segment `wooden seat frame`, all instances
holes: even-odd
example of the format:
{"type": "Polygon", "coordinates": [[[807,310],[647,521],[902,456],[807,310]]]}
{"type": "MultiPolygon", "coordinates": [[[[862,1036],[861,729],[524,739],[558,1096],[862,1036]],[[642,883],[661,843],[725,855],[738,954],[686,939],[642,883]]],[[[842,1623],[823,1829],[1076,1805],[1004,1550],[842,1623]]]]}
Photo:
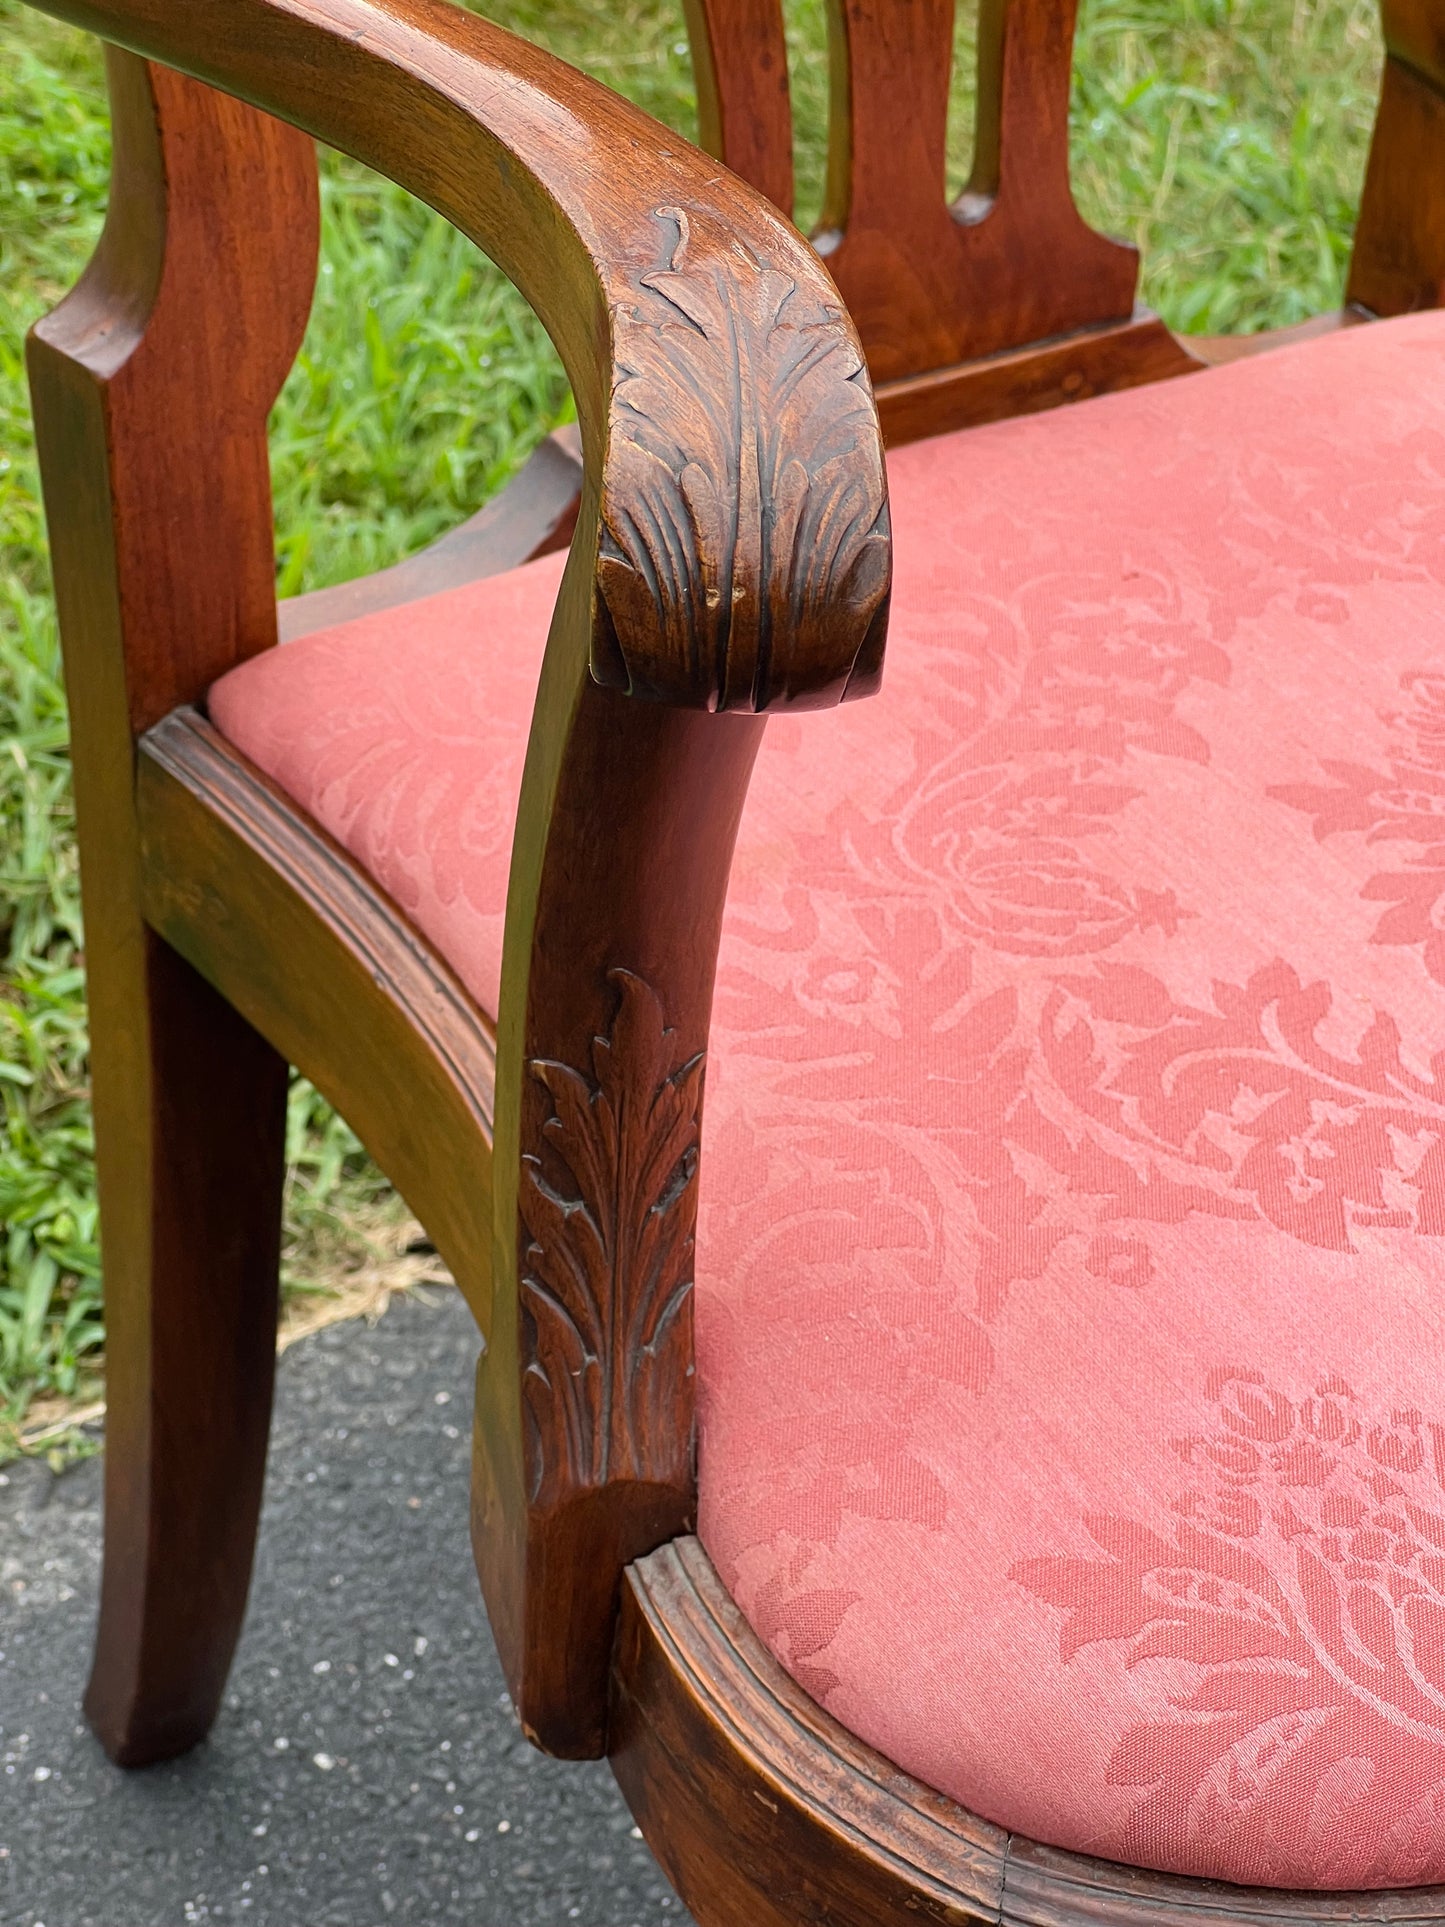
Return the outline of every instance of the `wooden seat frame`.
{"type": "MultiPolygon", "coordinates": [[[[44,0],[46,9],[107,39],[115,144],[111,214],[78,287],[31,335],[30,367],[70,695],[85,902],[108,1326],[107,1518],[100,1630],[86,1711],[120,1763],[167,1758],[201,1739],[215,1715],[244,1609],[261,1493],[272,1383],[287,1062],[299,1066],[351,1121],[436,1240],[480,1326],[472,1537],[492,1625],[522,1723],[536,1743],[565,1757],[607,1754],[653,1849],[702,1923],[1024,1922],[1445,1920],[1445,1892],[1269,1894],[1114,1867],[1010,1838],[895,1770],[817,1709],[765,1654],[695,1542],[690,1292],[699,1120],[712,983],[733,839],[767,713],[866,695],[881,675],[890,561],[883,445],[1184,373],[1273,342],[1184,342],[1135,305],[1135,252],[1088,230],[1069,194],[1068,115],[1074,0],[981,0],[977,161],[967,192],[948,207],[943,174],[954,0],[834,0],[828,202],[814,248],[790,226],[791,125],[780,0],[687,0],[704,142],[732,173],[599,85],[447,0],[44,0]],[[553,437],[501,499],[423,556],[372,579],[276,606],[265,423],[304,330],[317,263],[316,135],[401,182],[481,244],[530,300],[560,351],[577,398],[581,443],[553,437]],[[286,638],[571,544],[531,729],[512,865],[500,1013],[481,1011],[451,968],[338,845],[208,725],[203,703],[217,676],[286,638]]],[[[1384,0],[1388,59],[1345,308],[1311,329],[1440,303],[1445,282],[1445,8],[1436,0],[1384,0]]]]}

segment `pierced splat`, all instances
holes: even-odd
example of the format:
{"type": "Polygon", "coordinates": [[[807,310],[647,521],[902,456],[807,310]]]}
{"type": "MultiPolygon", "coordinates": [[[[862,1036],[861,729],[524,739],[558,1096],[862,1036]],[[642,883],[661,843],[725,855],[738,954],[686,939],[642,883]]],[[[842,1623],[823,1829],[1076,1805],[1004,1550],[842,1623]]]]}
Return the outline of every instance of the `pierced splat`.
{"type": "MultiPolygon", "coordinates": [[[[1197,364],[1153,317],[1135,316],[1137,251],[1089,229],[1074,206],[1070,185],[1068,121],[1076,0],[963,0],[979,8],[977,138],[973,176],[955,204],[948,205],[945,168],[956,0],[830,0],[830,135],[826,202],[816,240],[862,337],[889,441],[996,416],[1187,371],[1197,364]],[[1027,370],[973,365],[1059,339],[1027,370]]],[[[789,213],[792,205],[791,122],[780,0],[685,0],[693,45],[703,143],[789,213]]]]}
{"type": "Polygon", "coordinates": [[[794,194],[791,109],[785,33],[780,0],[684,0],[698,96],[699,128],[702,144],[774,203],[786,215],[792,216],[794,194]]]}
{"type": "MultiPolygon", "coordinates": [[[[890,553],[881,437],[932,436],[1281,345],[1279,336],[1186,345],[1133,307],[1134,255],[1085,229],[1068,196],[1067,113],[1075,0],[832,0],[835,106],[827,258],[860,321],[878,384],[875,418],[852,325],[818,258],[757,194],[596,82],[446,0],[40,0],[46,10],[134,50],[112,56],[116,170],[105,241],[77,291],[35,331],[30,354],[74,727],[107,1276],[107,1560],[91,1717],[115,1756],[136,1763],[177,1754],[210,1724],[242,1614],[261,1487],[273,1344],[287,1060],[332,1095],[418,1210],[486,1325],[476,1412],[473,1537],[500,1654],[528,1733],[558,1755],[609,1754],[644,1829],[698,1920],[720,1927],[952,1920],[1065,1927],[1445,1925],[1445,1887],[1349,1892],[1242,1889],[1063,1853],[977,1819],[870,1750],[778,1669],[688,1535],[695,1521],[690,1297],[704,1064],[733,847],[767,716],[853,695],[878,677],[890,553]],[[215,680],[278,668],[265,420],[306,323],[318,208],[311,141],[265,113],[299,124],[437,206],[514,278],[564,357],[581,418],[581,479],[519,482],[467,538],[479,578],[575,536],[544,648],[517,809],[490,759],[441,828],[452,877],[450,831],[511,851],[499,999],[486,1010],[389,889],[220,729],[215,680]],[[954,4],[982,5],[978,160],[968,194],[947,207],[944,162],[954,4]]],[[[1303,323],[1306,333],[1445,299],[1445,0],[1384,0],[1389,58],[1346,312],[1303,323]]],[[[703,134],[740,175],[790,207],[790,115],[780,0],[684,0],[697,38],[703,134]]],[[[401,638],[430,615],[406,608],[457,550],[348,588],[346,615],[393,610],[401,638]]],[[[750,1201],[762,1240],[796,1195],[766,1178],[750,1201]]],[[[314,606],[285,619],[317,639],[314,606]]]]}
{"type": "Polygon", "coordinates": [[[1075,0],[980,0],[978,126],[973,178],[952,209],[945,200],[945,151],[954,23],[954,0],[834,0],[829,182],[820,245],[860,331],[875,379],[886,382],[1075,330],[1124,321],[1133,313],[1137,252],[1089,230],[1074,207],[1069,183],[1068,116],[1075,0]]]}

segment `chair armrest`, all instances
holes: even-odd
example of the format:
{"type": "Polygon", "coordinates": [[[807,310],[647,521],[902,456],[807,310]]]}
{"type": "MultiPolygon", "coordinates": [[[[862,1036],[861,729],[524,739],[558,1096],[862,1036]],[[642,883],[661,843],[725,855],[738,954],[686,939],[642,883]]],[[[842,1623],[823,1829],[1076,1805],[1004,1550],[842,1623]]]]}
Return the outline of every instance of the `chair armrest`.
{"type": "MultiPolygon", "coordinates": [[[[692,1523],[694,1502],[690,1281],[701,1077],[730,857],[765,710],[827,704],[868,691],[880,677],[891,558],[881,434],[859,342],[824,266],[795,230],[743,182],[615,95],[448,0],[37,0],[46,10],[264,111],[252,127],[196,144],[217,103],[170,98],[155,120],[155,75],[122,74],[156,179],[186,195],[148,189],[177,234],[116,232],[100,304],[83,302],[69,327],[111,326],[139,255],[170,291],[126,349],[154,422],[191,329],[184,275],[198,276],[227,324],[208,335],[204,419],[219,413],[218,387],[242,384],[262,476],[261,424],[294,317],[257,353],[255,318],[225,296],[254,260],[282,269],[291,205],[255,183],[293,180],[297,155],[268,113],[355,155],[426,200],[488,252],[530,301],[560,350],[579,404],[584,470],[578,521],[545,655],[512,849],[491,1142],[461,1145],[458,1182],[491,1182],[491,1300],[478,1376],[473,1521],[477,1561],[499,1650],[525,1728],[554,1752],[597,1753],[606,1745],[610,1655],[623,1567],[692,1523]],[[537,1310],[554,1268],[575,1269],[580,1363],[537,1310]],[[617,1167],[597,1170],[558,1127],[580,1093],[589,1117],[622,1121],[599,1139],[617,1167]],[[264,248],[225,245],[262,191],[264,248]],[[648,1150],[651,1125],[680,1105],[676,1131],[648,1150]],[[197,188],[209,163],[221,188],[219,213],[197,188]]],[[[120,524],[108,495],[117,397],[81,423],[94,515],[72,540],[77,554],[125,545],[145,518],[169,529],[148,495],[120,524]]],[[[84,399],[107,380],[66,342],[44,361],[56,476],[76,471],[70,371],[84,399]]],[[[110,575],[69,568],[91,602],[80,613],[111,644],[110,575]]],[[[210,498],[180,477],[196,540],[215,534],[210,498]]],[[[111,756],[111,814],[126,815],[130,761],[111,756]]],[[[196,620],[229,636],[226,597],[213,593],[196,620]]],[[[168,688],[166,707],[201,696],[210,675],[168,688]]],[[[270,574],[255,542],[245,559],[252,587],[270,574]]]]}
{"type": "Polygon", "coordinates": [[[1445,304],[1445,0],[1382,0],[1382,22],[1387,56],[1348,280],[1346,301],[1381,317],[1445,304]]]}
{"type": "Polygon", "coordinates": [[[436,208],[490,255],[530,301],[557,345],[576,393],[586,461],[582,526],[596,529],[590,665],[596,681],[679,706],[752,711],[827,704],[874,688],[880,675],[890,563],[885,481],[876,412],[858,340],[823,266],[799,234],[745,184],[642,112],[548,54],[446,0],[99,0],[40,0],[47,11],[249,101],[382,171],[436,208]]]}

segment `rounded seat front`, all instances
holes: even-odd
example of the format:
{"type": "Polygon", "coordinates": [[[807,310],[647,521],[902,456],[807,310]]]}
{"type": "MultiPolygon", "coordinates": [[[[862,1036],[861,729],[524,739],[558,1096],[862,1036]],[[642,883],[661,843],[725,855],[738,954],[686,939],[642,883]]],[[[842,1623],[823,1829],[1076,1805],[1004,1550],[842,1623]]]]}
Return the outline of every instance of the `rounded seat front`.
{"type": "MultiPolygon", "coordinates": [[[[803,1686],[845,1725],[917,1777],[1027,1837],[1149,1867],[1265,1885],[1343,1889],[1445,1882],[1445,315],[1364,326],[1202,375],[906,447],[890,456],[897,583],[883,694],[833,714],[772,721],[749,796],[729,898],[710,1049],[697,1263],[701,1539],[752,1625],[803,1686]]],[[[216,725],[352,851],[495,1010],[510,839],[535,682],[561,559],[312,636],[243,665],[211,692],[216,725]]]]}

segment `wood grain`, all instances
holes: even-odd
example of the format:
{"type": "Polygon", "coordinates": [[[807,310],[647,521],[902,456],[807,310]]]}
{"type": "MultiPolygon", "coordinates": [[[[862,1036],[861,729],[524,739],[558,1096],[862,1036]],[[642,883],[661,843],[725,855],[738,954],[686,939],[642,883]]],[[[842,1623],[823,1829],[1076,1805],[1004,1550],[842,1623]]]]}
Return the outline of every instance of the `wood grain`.
{"type": "Polygon", "coordinates": [[[1134,310],[1137,252],[1089,230],[1074,208],[1068,174],[1068,108],[1076,0],[984,0],[980,8],[978,122],[974,175],[956,207],[947,206],[944,171],[954,14],[953,0],[833,0],[833,93],[827,195],[818,244],[859,330],[874,378],[880,384],[1088,328],[1127,322],[1134,310]]]}
{"type": "Polygon", "coordinates": [[[346,1116],[424,1226],[465,1294],[484,1337],[490,1326],[491,1136],[495,1074],[495,1029],[451,968],[358,864],[193,709],[164,718],[140,743],[137,793],[143,864],[142,901],[147,921],[346,1116]]]}
{"type": "Polygon", "coordinates": [[[651,1847],[701,1927],[802,1927],[883,1927],[884,1922],[997,1922],[1001,1867],[1009,1837],[911,1780],[832,1720],[788,1678],[751,1631],[695,1539],[682,1539],[637,1562],[627,1575],[614,1669],[609,1763],[651,1847]]]}
{"type": "MultiPolygon", "coordinates": [[[[879,421],[892,442],[1038,410],[1281,345],[1182,342],[1134,306],[1135,255],[1087,229],[1069,197],[1067,116],[1074,0],[982,0],[977,161],[967,193],[949,209],[943,178],[952,0],[833,0],[834,107],[823,249],[854,318],[815,255],[745,181],[787,210],[792,180],[786,53],[778,0],[689,0],[704,137],[740,180],[572,70],[442,0],[49,0],[48,8],[254,103],[115,54],[116,180],[106,237],[80,288],[37,332],[30,354],[75,726],[112,1360],[106,1576],[91,1715],[117,1758],[151,1760],[193,1742],[213,1714],[245,1597],[269,1402],[285,1060],[299,1064],[355,1124],[434,1236],[481,1325],[472,1535],[499,1649],[526,1731],[559,1754],[610,1753],[648,1837],[704,1927],[896,1921],[1099,1923],[1445,1921],[1443,1894],[1275,1895],[1113,1867],[1009,1837],[897,1771],[811,1703],[764,1651],[693,1540],[692,1245],[711,992],[732,846],[766,713],[868,693],[881,670],[890,552],[879,421]],[[562,352],[581,412],[581,467],[548,443],[508,496],[397,570],[283,607],[286,635],[394,607],[573,540],[538,690],[513,851],[501,1007],[494,1020],[348,855],[213,731],[196,708],[216,675],[276,641],[264,419],[301,334],[314,266],[315,182],[309,143],[255,109],[276,111],[402,181],[484,246],[531,300],[562,352]]],[[[1346,311],[1297,334],[1438,301],[1445,286],[1445,16],[1426,0],[1386,0],[1389,57],[1346,311]]]]}
{"type": "MultiPolygon", "coordinates": [[[[680,1440],[663,1475],[537,1483],[537,1394],[523,1401],[523,1382],[538,1360],[537,1330],[520,1309],[520,1263],[532,1241],[517,1207],[525,1160],[543,1153],[547,1115],[534,1064],[585,1065],[614,1020],[618,969],[649,984],[687,1056],[704,1044],[727,867],[758,726],[705,712],[819,705],[867,691],[879,674],[890,566],[881,439],[856,336],[817,257],[777,213],[738,179],[575,71],[446,0],[105,0],[52,0],[49,9],[282,115],[397,179],[449,217],[511,275],[553,335],[577,395],[585,464],[576,530],[547,652],[516,833],[497,1052],[492,1340],[479,1376],[476,1542],[494,1627],[525,1723],[555,1750],[597,1752],[603,1744],[608,1660],[622,1566],[687,1523],[691,1506],[691,1364],[656,1397],[680,1440]]],[[[220,977],[218,950],[168,894],[157,856],[147,883],[153,912],[220,977]]],[[[227,988],[283,1035],[284,1000],[266,982],[247,992],[238,967],[227,988]]],[[[238,920],[259,883],[230,827],[238,920]]],[[[213,210],[217,237],[271,214],[261,205],[213,210]]],[[[329,1031],[310,1039],[323,1088],[340,1089],[336,1065],[325,1076],[329,1031]]],[[[270,363],[240,344],[238,388],[270,363]]],[[[264,522],[254,472],[246,484],[246,527],[264,522]]],[[[321,930],[304,950],[318,969],[334,937],[321,930]]],[[[258,648],[276,633],[269,598],[258,648]]]]}
{"type": "Polygon", "coordinates": [[[720,446],[721,464],[705,465],[696,487],[718,491],[701,526],[689,514],[705,498],[684,484],[651,598],[596,595],[584,638],[598,677],[693,708],[825,705],[864,691],[876,677],[883,589],[877,570],[843,571],[834,619],[791,628],[774,620],[793,564],[771,530],[796,524],[796,475],[818,459],[819,408],[836,408],[846,423],[847,454],[809,490],[808,526],[850,528],[860,497],[883,502],[881,439],[868,421],[865,378],[836,377],[862,361],[855,332],[814,252],[760,195],[626,101],[549,55],[447,0],[187,0],[45,0],[45,9],[254,102],[379,169],[440,211],[492,257],[532,305],[560,352],[578,404],[586,473],[577,537],[594,565],[604,529],[635,560],[622,535],[659,503],[658,447],[720,446]],[[729,591],[735,625],[719,615],[721,653],[679,648],[698,585],[729,591]],[[725,344],[765,358],[744,399],[717,383],[729,372],[725,344]],[[772,395],[771,451],[751,488],[755,392],[772,395]],[[623,371],[645,371],[647,405],[635,409],[617,398],[623,371]],[[813,382],[793,360],[803,333],[809,358],[828,345],[828,371],[813,382]],[[690,369],[698,354],[717,373],[698,380],[690,369]]]}
{"type": "MultiPolygon", "coordinates": [[[[495,1308],[491,1347],[479,1370],[472,1537],[493,1623],[524,1725],[549,1751],[596,1755],[605,1743],[607,1669],[622,1570],[628,1561],[687,1528],[693,1519],[693,1385],[688,1310],[695,1112],[732,846],[761,729],[760,720],[644,704],[595,684],[575,687],[545,664],[523,787],[508,904],[497,1062],[495,1308]],[[544,1318],[530,1276],[557,1298],[564,1265],[589,1339],[570,1353],[583,1378],[571,1384],[555,1318],[544,1318]],[[627,1138],[584,1185],[594,1219],[607,1223],[608,1254],[582,1253],[582,1169],[595,1154],[602,1105],[627,1138]],[[538,1178],[560,1202],[540,1221],[538,1178]],[[620,1391],[629,1416],[605,1417],[606,1400],[620,1391]],[[606,1483],[597,1483],[602,1438],[608,1439],[606,1483]],[[539,1241],[551,1242],[547,1266],[535,1256],[539,1241]],[[605,1319],[585,1312],[588,1298],[605,1307],[605,1319]]],[[[570,621],[588,589],[568,568],[554,625],[570,621]]]]}
{"type": "Polygon", "coordinates": [[[244,1607],[264,1463],[274,1344],[286,1065],[142,923],[132,735],[276,638],[265,418],[304,328],[315,258],[316,182],[311,142],[248,108],[121,53],[108,58],[115,142],[112,206],[97,254],[76,290],[31,336],[29,366],[64,647],[80,840],[107,1337],[108,1394],[105,1551],[99,1631],[87,1710],[107,1750],[130,1764],[167,1756],[195,1743],[214,1716],[244,1607]]]}
{"type": "Polygon", "coordinates": [[[1202,336],[1173,334],[1158,318],[1143,311],[1128,323],[1080,333],[879,386],[875,396],[886,444],[891,447],[925,437],[1046,410],[1282,349],[1374,318],[1359,306],[1348,306],[1281,329],[1234,336],[1202,336]]]}
{"type": "Polygon", "coordinates": [[[1433,0],[1383,0],[1382,13],[1387,56],[1350,266],[1346,300],[1383,317],[1438,306],[1445,297],[1445,18],[1433,0]]]}
{"type": "Polygon", "coordinates": [[[1155,316],[1144,314],[1120,326],[1084,332],[879,386],[876,398],[886,444],[893,446],[929,436],[1031,413],[1198,371],[1203,364],[1193,341],[1173,335],[1155,316]]]}
{"type": "Polygon", "coordinates": [[[534,1058],[528,1067],[551,1101],[538,1150],[525,1153],[520,1216],[528,1239],[521,1285],[522,1308],[534,1334],[524,1390],[535,1441],[530,1470],[532,1502],[620,1480],[666,1483],[690,1478],[692,1436],[676,1427],[673,1394],[692,1366],[692,1262],[703,1055],[674,1061],[674,1034],[652,989],[630,971],[612,970],[618,1009],[607,1034],[593,1039],[589,1068],[534,1058]]]}
{"type": "Polygon", "coordinates": [[[793,214],[794,181],[792,127],[787,53],[781,0],[683,0],[695,77],[701,145],[759,191],[785,215],[793,214]]]}
{"type": "Polygon", "coordinates": [[[1206,366],[1213,367],[1271,352],[1336,332],[1342,328],[1359,325],[1374,318],[1359,307],[1347,306],[1339,310],[1327,311],[1290,326],[1243,335],[1180,337],[1182,343],[1194,358],[1206,366]]]}
{"type": "Polygon", "coordinates": [[[808,702],[869,693],[880,682],[891,564],[886,485],[878,449],[878,419],[861,353],[835,326],[839,306],[827,294],[754,256],[756,273],[739,278],[725,231],[701,226],[682,206],[659,206],[659,268],[643,277],[618,363],[613,420],[626,430],[614,466],[617,482],[605,507],[596,581],[615,647],[593,642],[592,673],[599,682],[658,700],[686,703],[695,688],[715,689],[715,708],[761,713],[777,705],[794,656],[821,664],[838,630],[857,637],[842,684],[796,692],[808,702]],[[663,631],[644,657],[629,639],[653,631],[662,613],[663,631]],[[686,363],[678,364],[678,335],[689,343],[686,363]]]}

